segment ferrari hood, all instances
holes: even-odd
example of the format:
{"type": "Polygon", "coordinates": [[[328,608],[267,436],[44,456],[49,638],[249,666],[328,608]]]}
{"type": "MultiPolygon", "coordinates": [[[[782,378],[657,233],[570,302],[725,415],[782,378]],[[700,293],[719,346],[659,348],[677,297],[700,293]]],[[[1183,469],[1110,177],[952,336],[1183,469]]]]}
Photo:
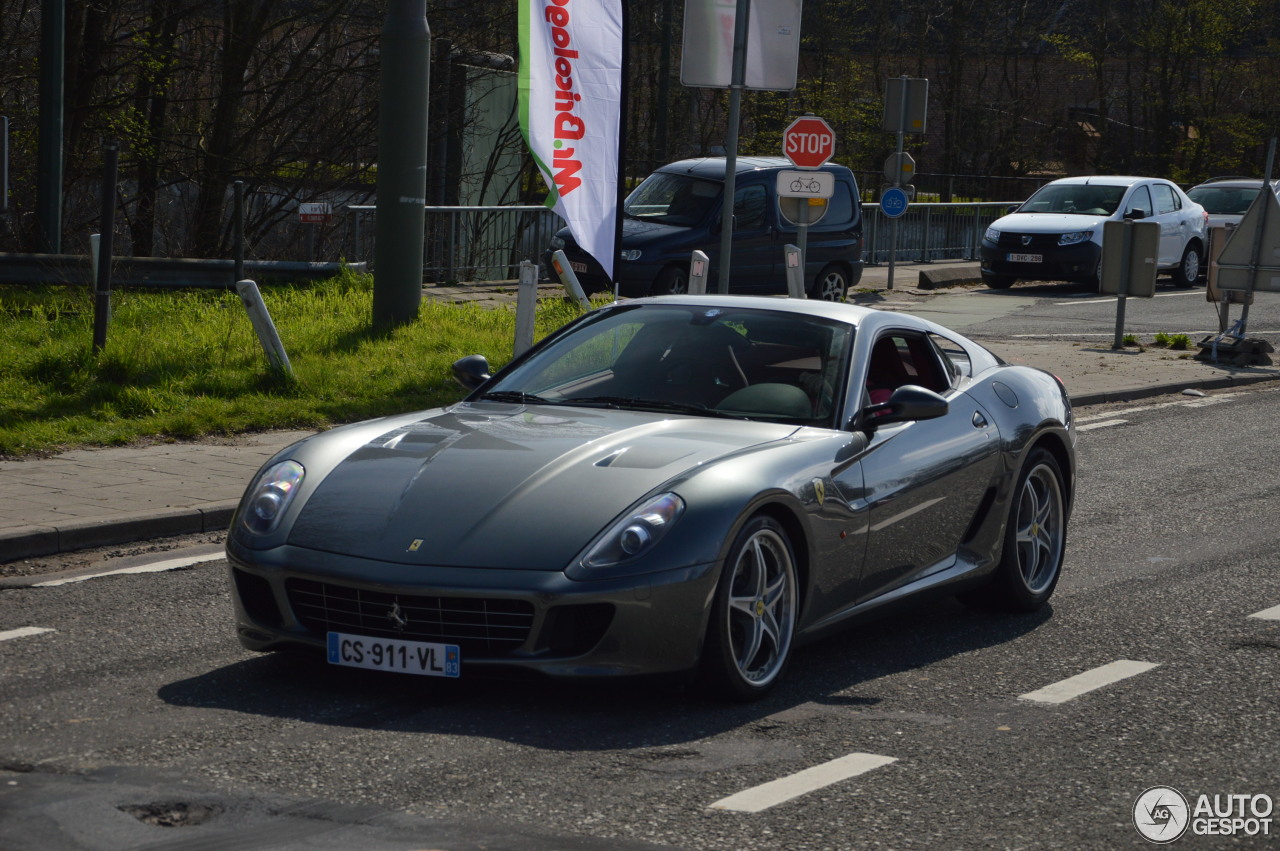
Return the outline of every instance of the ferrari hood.
{"type": "Polygon", "coordinates": [[[689,469],[792,434],[795,428],[777,424],[704,418],[673,418],[642,412],[475,403],[429,412],[418,420],[400,424],[350,452],[317,484],[306,482],[305,502],[287,540],[291,545],[381,561],[440,566],[560,570],[620,514],[649,491],[689,469]]]}

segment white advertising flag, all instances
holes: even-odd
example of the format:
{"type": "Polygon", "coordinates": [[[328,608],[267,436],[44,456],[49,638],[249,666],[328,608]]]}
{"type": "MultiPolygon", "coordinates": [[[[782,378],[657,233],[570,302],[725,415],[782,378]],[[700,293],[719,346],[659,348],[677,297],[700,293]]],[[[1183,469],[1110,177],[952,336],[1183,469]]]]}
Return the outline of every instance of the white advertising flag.
{"type": "Polygon", "coordinates": [[[548,206],[566,220],[578,244],[597,260],[612,280],[615,255],[615,233],[619,186],[618,160],[623,46],[623,0],[520,0],[520,122],[525,141],[549,188],[548,206]]]}

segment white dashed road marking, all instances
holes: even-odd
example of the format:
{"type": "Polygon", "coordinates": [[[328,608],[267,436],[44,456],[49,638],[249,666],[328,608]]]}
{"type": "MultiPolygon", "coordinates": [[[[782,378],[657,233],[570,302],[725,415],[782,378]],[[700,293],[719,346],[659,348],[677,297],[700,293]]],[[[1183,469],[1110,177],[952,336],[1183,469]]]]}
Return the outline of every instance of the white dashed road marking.
{"type": "Polygon", "coordinates": [[[34,583],[31,587],[54,587],[101,577],[105,576],[162,572],[177,569],[224,558],[224,553],[218,552],[172,559],[124,568],[34,583]]]}
{"type": "Polygon", "coordinates": [[[1158,663],[1154,663],[1126,660],[1120,660],[1085,672],[1029,693],[1020,695],[1018,699],[1049,704],[1060,704],[1092,691],[1137,675],[1158,667],[1158,663]]]}
{"type": "Polygon", "coordinates": [[[33,627],[24,627],[0,632],[0,641],[8,640],[37,635],[55,631],[51,628],[33,627]]]}
{"type": "Polygon", "coordinates": [[[863,753],[854,753],[733,795],[711,804],[711,808],[748,813],[756,813],[808,793],[897,761],[897,758],[863,753]]]}
{"type": "Polygon", "coordinates": [[[1248,617],[1267,620],[1280,620],[1280,606],[1276,606],[1253,614],[1248,617]]]}
{"type": "Polygon", "coordinates": [[[1118,419],[1112,419],[1077,426],[1077,431],[1080,432],[1109,427],[1127,424],[1128,420],[1118,419]]]}

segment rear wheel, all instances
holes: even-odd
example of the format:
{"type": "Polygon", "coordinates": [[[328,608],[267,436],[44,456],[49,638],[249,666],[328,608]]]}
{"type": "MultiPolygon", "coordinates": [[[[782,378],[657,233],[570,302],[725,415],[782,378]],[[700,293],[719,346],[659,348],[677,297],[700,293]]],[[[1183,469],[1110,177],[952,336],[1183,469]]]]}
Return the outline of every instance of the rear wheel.
{"type": "Polygon", "coordinates": [[[721,696],[743,701],[759,699],[774,686],[789,660],[798,608],[798,595],[794,553],[786,532],[776,520],[766,516],[758,516],[749,521],[738,534],[726,559],[713,601],[702,663],[706,684],[721,696]]]}
{"type": "Polygon", "coordinates": [[[653,295],[680,295],[688,293],[688,276],[686,271],[678,267],[666,267],[657,277],[652,289],[653,295]]]}
{"type": "Polygon", "coordinates": [[[995,289],[1008,289],[1016,282],[1016,278],[1010,276],[993,274],[982,271],[981,276],[984,284],[990,288],[995,289]]]}
{"type": "Polygon", "coordinates": [[[848,276],[842,267],[833,264],[825,267],[819,274],[814,282],[810,297],[816,299],[837,302],[843,302],[846,298],[848,286],[848,276]]]}
{"type": "Polygon", "coordinates": [[[1173,270],[1172,278],[1175,285],[1181,287],[1193,286],[1198,280],[1200,276],[1201,257],[1199,244],[1193,241],[1185,248],[1178,267],[1173,270]]]}
{"type": "Polygon", "coordinates": [[[1052,595],[1059,578],[1065,550],[1067,510],[1062,473],[1054,456],[1042,447],[1031,452],[1023,467],[1012,502],[1004,540],[1002,556],[993,583],[988,589],[991,601],[1006,609],[1027,612],[1038,610],[1052,595]]]}

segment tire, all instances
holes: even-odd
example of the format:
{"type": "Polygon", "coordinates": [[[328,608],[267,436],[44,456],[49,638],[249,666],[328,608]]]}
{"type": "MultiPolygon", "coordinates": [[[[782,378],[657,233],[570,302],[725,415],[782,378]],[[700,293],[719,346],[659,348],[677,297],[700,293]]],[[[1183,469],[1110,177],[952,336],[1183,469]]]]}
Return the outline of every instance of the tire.
{"type": "Polygon", "coordinates": [[[991,274],[992,273],[982,272],[981,276],[984,284],[990,288],[1001,290],[1010,288],[1016,282],[1016,278],[1011,276],[991,274]]]}
{"type": "Polygon", "coordinates": [[[1179,265],[1172,271],[1171,275],[1174,285],[1180,287],[1187,287],[1194,286],[1199,279],[1201,270],[1201,263],[1200,246],[1198,242],[1192,240],[1185,248],[1179,265]]]}
{"type": "Polygon", "coordinates": [[[1066,541],[1067,504],[1062,474],[1056,459],[1045,449],[1037,448],[1029,455],[1018,478],[1005,531],[1001,557],[992,584],[984,589],[989,602],[1009,611],[1032,612],[1042,607],[1052,595],[1060,576],[1066,541]]]}
{"type": "Polygon", "coordinates": [[[674,266],[663,269],[656,278],[652,288],[652,295],[681,295],[688,294],[688,275],[686,270],[674,266]]]}
{"type": "Polygon", "coordinates": [[[848,276],[843,268],[833,263],[823,268],[814,281],[809,296],[814,299],[836,302],[842,302],[846,299],[848,287],[848,276]]]}
{"type": "Polygon", "coordinates": [[[1095,292],[1101,292],[1102,260],[1100,257],[1095,268],[1094,273],[1091,277],[1083,280],[1082,282],[1095,292]]]}
{"type": "Polygon", "coordinates": [[[774,519],[761,515],[750,520],[738,533],[724,563],[713,602],[702,659],[703,684],[718,696],[743,702],[763,698],[779,680],[790,658],[798,607],[798,593],[794,552],[784,528],[774,519]]]}

